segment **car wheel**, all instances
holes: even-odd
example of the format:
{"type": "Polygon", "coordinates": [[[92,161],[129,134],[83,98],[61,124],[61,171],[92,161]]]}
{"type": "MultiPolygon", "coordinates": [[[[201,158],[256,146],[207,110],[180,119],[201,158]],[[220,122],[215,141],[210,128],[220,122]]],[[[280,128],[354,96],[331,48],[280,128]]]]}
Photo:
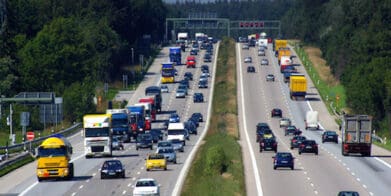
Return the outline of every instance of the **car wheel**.
{"type": "Polygon", "coordinates": [[[167,167],[164,167],[164,170],[167,170],[167,167]]]}
{"type": "Polygon", "coordinates": [[[123,173],[122,176],[122,178],[125,178],[125,173],[123,173]]]}
{"type": "Polygon", "coordinates": [[[139,148],[137,146],[136,148],[137,152],[139,148]]]}
{"type": "Polygon", "coordinates": [[[105,178],[102,174],[100,178],[103,179],[105,178]]]}
{"type": "Polygon", "coordinates": [[[277,166],[274,166],[273,169],[276,170],[277,168],[277,166]]]}
{"type": "Polygon", "coordinates": [[[177,162],[178,161],[174,160],[174,164],[177,164],[177,162]]]}
{"type": "Polygon", "coordinates": [[[150,169],[148,168],[146,168],[146,171],[150,171],[150,169]]]}
{"type": "Polygon", "coordinates": [[[292,170],[294,170],[294,166],[292,164],[291,169],[292,170]]]}
{"type": "Polygon", "coordinates": [[[293,146],[291,146],[290,148],[292,151],[293,147],[293,146]]]}
{"type": "Polygon", "coordinates": [[[315,155],[318,155],[318,152],[315,152],[315,155]]]}
{"type": "Polygon", "coordinates": [[[262,152],[262,148],[261,147],[259,151],[262,152]]]}
{"type": "Polygon", "coordinates": [[[150,148],[152,151],[153,147],[153,146],[151,146],[150,148]]]}
{"type": "Polygon", "coordinates": [[[301,155],[302,152],[301,151],[297,152],[301,155]]]}
{"type": "Polygon", "coordinates": [[[323,143],[326,141],[322,140],[322,144],[323,143]]]}

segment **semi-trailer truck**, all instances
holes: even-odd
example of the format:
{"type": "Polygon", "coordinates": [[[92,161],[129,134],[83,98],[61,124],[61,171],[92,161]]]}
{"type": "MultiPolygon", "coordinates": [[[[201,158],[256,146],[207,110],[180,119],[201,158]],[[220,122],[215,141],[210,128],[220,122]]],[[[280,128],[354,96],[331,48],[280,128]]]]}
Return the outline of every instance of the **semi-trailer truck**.
{"type": "Polygon", "coordinates": [[[170,47],[169,50],[169,54],[170,62],[176,63],[174,64],[177,65],[181,65],[182,63],[181,58],[182,60],[181,55],[181,48],[179,47],[170,47]]]}
{"type": "Polygon", "coordinates": [[[351,153],[358,153],[364,156],[371,156],[372,134],[372,118],[367,115],[344,115],[342,121],[341,129],[342,141],[342,145],[341,150],[343,156],[347,156],[351,153]]]}
{"type": "Polygon", "coordinates": [[[105,111],[108,114],[112,114],[112,123],[113,137],[118,137],[124,142],[130,142],[131,140],[131,130],[129,124],[129,117],[126,109],[110,109],[105,111]]]}
{"type": "Polygon", "coordinates": [[[83,116],[83,131],[84,141],[85,153],[85,157],[88,158],[95,156],[112,156],[112,114],[88,114],[83,116]]]}
{"type": "Polygon", "coordinates": [[[154,96],[155,103],[157,112],[160,113],[161,111],[162,103],[163,99],[162,101],[161,88],[158,86],[150,86],[145,89],[145,95],[148,96],[154,96]]]}

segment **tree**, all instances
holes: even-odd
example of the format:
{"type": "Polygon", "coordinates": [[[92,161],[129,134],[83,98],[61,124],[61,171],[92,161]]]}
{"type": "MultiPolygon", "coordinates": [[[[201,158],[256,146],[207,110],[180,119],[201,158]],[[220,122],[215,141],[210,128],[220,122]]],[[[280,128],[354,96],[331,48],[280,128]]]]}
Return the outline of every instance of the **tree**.
{"type": "Polygon", "coordinates": [[[15,75],[13,75],[10,71],[10,67],[14,66],[14,61],[9,57],[3,57],[5,58],[0,58],[0,95],[10,96],[12,93],[12,87],[16,79],[15,75]]]}

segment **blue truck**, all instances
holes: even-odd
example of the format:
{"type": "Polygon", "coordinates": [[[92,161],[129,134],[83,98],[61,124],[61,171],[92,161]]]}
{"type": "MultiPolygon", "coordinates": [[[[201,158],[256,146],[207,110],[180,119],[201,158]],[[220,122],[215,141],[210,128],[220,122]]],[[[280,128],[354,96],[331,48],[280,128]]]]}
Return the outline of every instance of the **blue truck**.
{"type": "Polygon", "coordinates": [[[176,65],[181,65],[181,48],[179,47],[170,47],[169,50],[169,54],[170,62],[172,62],[176,65]]]}
{"type": "Polygon", "coordinates": [[[129,125],[129,121],[128,114],[124,113],[113,113],[112,116],[112,123],[113,137],[119,137],[125,142],[130,142],[131,138],[131,131],[129,125]]]}
{"type": "Polygon", "coordinates": [[[136,139],[138,134],[146,132],[145,131],[145,111],[144,106],[129,106],[127,107],[128,111],[129,119],[129,123],[131,130],[132,136],[135,140],[136,139]]]}

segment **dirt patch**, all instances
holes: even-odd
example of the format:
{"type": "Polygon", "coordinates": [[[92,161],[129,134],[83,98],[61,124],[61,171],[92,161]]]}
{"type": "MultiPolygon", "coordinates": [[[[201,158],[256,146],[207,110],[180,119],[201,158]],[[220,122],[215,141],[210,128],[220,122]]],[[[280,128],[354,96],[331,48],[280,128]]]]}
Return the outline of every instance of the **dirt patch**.
{"type": "Polygon", "coordinates": [[[329,85],[332,86],[338,85],[339,83],[339,81],[335,78],[331,72],[330,66],[328,66],[326,62],[322,57],[322,53],[320,49],[318,48],[313,47],[309,46],[305,46],[304,49],[308,56],[310,61],[313,63],[314,67],[319,75],[319,77],[329,85]]]}
{"type": "Polygon", "coordinates": [[[238,137],[237,120],[237,116],[234,114],[229,113],[225,115],[224,116],[224,121],[227,122],[226,130],[228,135],[235,136],[233,137],[238,137]]]}
{"type": "Polygon", "coordinates": [[[224,172],[223,174],[222,172],[222,177],[225,179],[232,179],[232,174],[230,173],[224,172]]]}

